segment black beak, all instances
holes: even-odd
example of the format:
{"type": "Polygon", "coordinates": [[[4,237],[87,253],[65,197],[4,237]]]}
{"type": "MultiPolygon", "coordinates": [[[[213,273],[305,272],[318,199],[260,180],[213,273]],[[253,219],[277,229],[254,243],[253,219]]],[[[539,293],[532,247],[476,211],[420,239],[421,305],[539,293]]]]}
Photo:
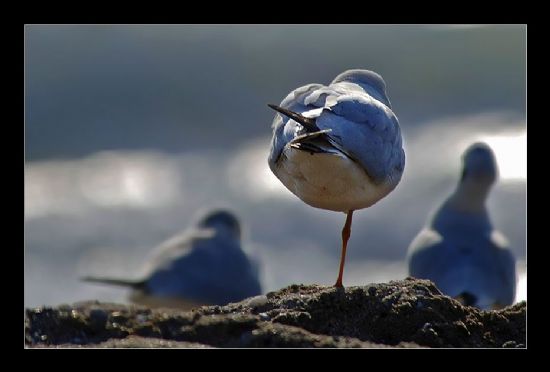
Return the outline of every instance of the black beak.
{"type": "Polygon", "coordinates": [[[269,107],[278,112],[288,117],[302,125],[306,130],[311,131],[318,131],[320,130],[315,123],[315,119],[307,118],[302,115],[284,108],[272,104],[268,104],[269,107]]]}

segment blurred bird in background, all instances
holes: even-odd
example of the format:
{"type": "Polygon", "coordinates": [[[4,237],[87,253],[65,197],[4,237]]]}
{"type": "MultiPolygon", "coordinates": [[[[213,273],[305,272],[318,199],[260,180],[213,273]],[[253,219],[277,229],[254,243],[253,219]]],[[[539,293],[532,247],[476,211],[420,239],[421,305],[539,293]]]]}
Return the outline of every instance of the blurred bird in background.
{"type": "Polygon", "coordinates": [[[352,217],[354,210],[370,207],[393,190],[400,181],[404,169],[405,157],[399,125],[386,92],[386,86],[382,77],[373,71],[356,69],[343,72],[334,79],[330,85],[309,84],[294,90],[278,106],[269,104],[271,108],[278,112],[272,124],[273,134],[268,162],[271,170],[286,187],[303,201],[313,207],[346,213],[347,217],[342,233],[342,248],[339,273],[335,286],[341,288],[347,244],[351,231],[352,217]]]}
{"type": "Polygon", "coordinates": [[[130,298],[131,302],[154,307],[175,307],[187,309],[203,305],[221,305],[261,294],[258,264],[241,249],[241,226],[237,217],[227,210],[215,210],[207,213],[200,219],[196,226],[184,231],[161,244],[154,250],[153,259],[149,263],[146,276],[139,280],[129,280],[113,278],[89,277],[81,278],[85,281],[129,287],[132,291],[130,298]]]}
{"type": "Polygon", "coordinates": [[[414,277],[432,280],[443,293],[459,300],[464,304],[486,310],[502,308],[514,302],[516,287],[515,257],[509,248],[506,238],[492,226],[486,206],[486,201],[490,191],[498,176],[497,166],[494,154],[490,147],[483,143],[474,143],[463,154],[463,168],[461,177],[457,188],[439,208],[428,224],[415,238],[410,244],[408,254],[409,274],[414,277]]]}

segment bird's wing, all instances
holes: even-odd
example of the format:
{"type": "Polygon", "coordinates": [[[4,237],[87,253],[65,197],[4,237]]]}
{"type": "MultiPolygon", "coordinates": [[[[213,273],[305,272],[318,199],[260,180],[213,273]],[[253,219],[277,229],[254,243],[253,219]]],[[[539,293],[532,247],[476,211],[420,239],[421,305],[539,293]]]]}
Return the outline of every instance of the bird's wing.
{"type": "Polygon", "coordinates": [[[490,240],[492,244],[496,249],[497,255],[497,260],[496,264],[500,268],[499,272],[502,279],[503,284],[500,289],[497,301],[501,304],[504,305],[512,304],[515,300],[517,276],[516,275],[516,261],[512,252],[509,248],[509,244],[503,234],[496,230],[494,230],[491,235],[490,240]]]}
{"type": "MultiPolygon", "coordinates": [[[[431,229],[425,229],[418,234],[409,247],[408,257],[409,275],[418,278],[431,280],[438,288],[443,293],[449,296],[456,296],[468,289],[467,280],[468,264],[465,267],[463,257],[460,253],[460,248],[453,239],[449,239],[435,230],[431,229]]],[[[469,294],[475,296],[474,300],[477,300],[476,291],[468,292],[469,294]]]]}
{"type": "Polygon", "coordinates": [[[411,243],[408,249],[408,255],[409,275],[418,278],[422,278],[433,279],[436,275],[435,271],[438,269],[438,265],[436,264],[445,248],[444,244],[445,244],[443,237],[436,231],[432,229],[426,228],[421,230],[411,243]]]}
{"type": "Polygon", "coordinates": [[[212,229],[202,229],[194,228],[185,230],[166,240],[153,249],[147,262],[146,269],[147,276],[157,269],[166,265],[176,259],[183,256],[190,254],[197,245],[196,242],[202,239],[209,239],[213,237],[216,232],[212,229]]]}
{"type": "Polygon", "coordinates": [[[301,113],[308,110],[308,103],[305,102],[307,97],[308,97],[314,92],[324,87],[322,84],[308,84],[294,90],[287,95],[280,104],[280,106],[289,110],[296,112],[301,113]]]}
{"type": "Polygon", "coordinates": [[[404,167],[405,157],[398,120],[391,109],[381,102],[373,98],[358,85],[351,83],[338,83],[314,92],[304,101],[316,107],[322,104],[323,109],[319,113],[315,123],[321,130],[330,129],[331,131],[327,136],[332,139],[331,143],[342,149],[361,165],[375,182],[382,182],[395,173],[400,175],[404,167]]]}
{"type": "MultiPolygon", "coordinates": [[[[272,144],[268,160],[269,165],[273,168],[279,159],[284,147],[297,136],[300,135],[300,125],[286,117],[279,114],[275,114],[272,125],[273,131],[273,135],[272,144]]],[[[280,107],[299,113],[309,110],[304,102],[305,99],[309,94],[322,86],[321,84],[309,84],[294,90],[287,95],[280,104],[280,107]]]]}

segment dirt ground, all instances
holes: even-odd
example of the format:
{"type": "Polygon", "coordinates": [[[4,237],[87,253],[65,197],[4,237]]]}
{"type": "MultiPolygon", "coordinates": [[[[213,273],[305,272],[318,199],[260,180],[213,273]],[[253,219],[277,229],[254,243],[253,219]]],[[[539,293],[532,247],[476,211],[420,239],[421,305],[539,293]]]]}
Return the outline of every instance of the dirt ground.
{"type": "Polygon", "coordinates": [[[481,347],[498,348],[505,347],[524,348],[526,344],[526,303],[522,302],[498,311],[483,311],[465,306],[441,293],[430,281],[409,278],[405,280],[340,289],[315,285],[292,285],[275,292],[223,306],[205,306],[188,311],[172,309],[150,309],[142,306],[101,303],[93,301],[55,307],[43,307],[26,310],[25,325],[25,347],[45,347],[188,348],[231,347],[237,348],[272,347],[298,348],[339,347],[379,348],[392,347],[481,347]]]}

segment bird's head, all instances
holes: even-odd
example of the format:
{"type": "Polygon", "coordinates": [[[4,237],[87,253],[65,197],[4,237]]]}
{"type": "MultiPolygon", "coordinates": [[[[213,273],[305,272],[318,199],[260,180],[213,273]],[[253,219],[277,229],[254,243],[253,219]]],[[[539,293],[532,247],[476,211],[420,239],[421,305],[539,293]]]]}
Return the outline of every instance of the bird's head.
{"type": "Polygon", "coordinates": [[[373,97],[383,103],[391,109],[391,103],[386,92],[386,85],[381,75],[373,71],[360,69],[351,69],[353,70],[348,70],[340,74],[333,80],[331,84],[342,82],[347,82],[356,84],[360,86],[373,97]]]}
{"type": "Polygon", "coordinates": [[[498,171],[495,156],[491,148],[485,143],[478,142],[471,145],[467,148],[462,157],[463,167],[461,181],[468,181],[487,186],[492,185],[498,177],[498,171]]]}
{"type": "Polygon", "coordinates": [[[198,225],[200,228],[211,229],[215,230],[217,235],[219,234],[232,237],[240,241],[241,233],[241,227],[238,218],[231,212],[227,210],[220,210],[208,211],[199,221],[198,225]]]}

